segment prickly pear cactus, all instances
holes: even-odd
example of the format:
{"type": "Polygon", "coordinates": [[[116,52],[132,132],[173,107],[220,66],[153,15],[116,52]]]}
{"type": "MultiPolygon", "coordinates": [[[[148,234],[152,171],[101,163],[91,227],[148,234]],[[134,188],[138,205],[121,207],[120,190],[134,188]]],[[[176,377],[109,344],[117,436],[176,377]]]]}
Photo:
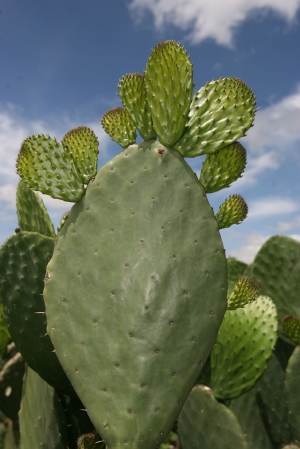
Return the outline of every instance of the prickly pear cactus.
{"type": "Polygon", "coordinates": [[[68,201],[76,201],[57,237],[53,255],[47,267],[44,294],[48,324],[47,329],[60,362],[96,428],[108,447],[154,448],[166,439],[211,350],[227,306],[227,263],[219,229],[237,224],[247,216],[247,206],[241,197],[233,196],[222,205],[216,218],[206,197],[207,192],[225,187],[240,177],[245,167],[245,154],[231,156],[228,146],[235,152],[237,138],[242,137],[253,123],[255,99],[249,87],[236,78],[226,78],[209,83],[192,97],[193,86],[192,65],[184,48],[173,40],[158,45],[151,54],[144,75],[133,74],[123,77],[120,83],[120,95],[124,106],[104,113],[102,124],[105,131],[125,149],[95,174],[96,137],[85,129],[85,135],[92,136],[88,152],[82,134],[79,142],[75,139],[76,130],[69,132],[61,144],[47,136],[32,136],[23,143],[17,163],[17,171],[29,187],[68,201]],[[204,174],[199,180],[182,157],[193,157],[210,153],[209,174],[204,174]],[[230,177],[223,176],[213,154],[220,150],[222,161],[233,167],[230,177]],[[136,144],[136,129],[147,141],[136,144]],[[209,175],[206,185],[213,185],[218,187],[201,186],[209,175]],[[46,171],[46,178],[38,181],[46,171]],[[85,177],[85,166],[90,168],[85,177]]]}

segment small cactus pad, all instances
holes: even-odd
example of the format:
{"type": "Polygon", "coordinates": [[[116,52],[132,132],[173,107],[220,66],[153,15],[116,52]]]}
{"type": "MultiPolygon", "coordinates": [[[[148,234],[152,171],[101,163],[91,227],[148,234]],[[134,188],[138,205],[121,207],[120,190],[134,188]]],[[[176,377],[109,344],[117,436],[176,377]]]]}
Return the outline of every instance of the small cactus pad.
{"type": "Polygon", "coordinates": [[[146,100],[146,92],[144,80],[144,75],[137,73],[132,73],[122,77],[119,84],[120,97],[121,97],[123,105],[127,110],[141,136],[145,140],[156,140],[156,133],[153,127],[151,113],[150,109],[146,100]]]}
{"type": "Polygon", "coordinates": [[[0,372],[0,410],[10,419],[16,424],[18,423],[18,415],[22,393],[24,371],[25,367],[25,363],[23,358],[20,353],[17,353],[6,363],[0,372]]]}
{"type": "Polygon", "coordinates": [[[124,148],[136,142],[136,127],[128,111],[124,108],[120,107],[116,107],[116,108],[106,111],[101,120],[101,123],[105,132],[115,141],[124,148]]]}
{"type": "Polygon", "coordinates": [[[54,139],[45,135],[33,135],[23,141],[16,163],[17,172],[21,178],[31,189],[39,191],[55,198],[70,202],[76,202],[80,200],[84,194],[85,190],[83,177],[77,168],[73,155],[54,139]]]}
{"type": "Polygon", "coordinates": [[[299,445],[300,443],[300,384],[299,380],[300,366],[300,346],[297,346],[294,351],[290,359],[287,367],[286,374],[285,386],[287,394],[287,401],[289,412],[289,416],[292,427],[294,438],[299,445]]]}
{"type": "Polygon", "coordinates": [[[300,345],[300,319],[292,315],[287,315],[281,322],[283,331],[291,341],[297,345],[300,345]]]}
{"type": "Polygon", "coordinates": [[[52,344],[46,330],[46,324],[45,307],[42,294],[46,270],[46,266],[52,255],[54,247],[54,239],[37,233],[21,232],[10,236],[0,248],[0,298],[4,305],[4,310],[9,331],[16,346],[30,367],[36,371],[49,383],[69,394],[74,394],[73,389],[59,363],[52,344]]]}
{"type": "Polygon", "coordinates": [[[264,423],[259,410],[256,399],[256,390],[254,386],[251,390],[239,397],[230,401],[229,407],[237,418],[242,428],[248,445],[248,449],[274,449],[264,425],[264,423]]]}
{"type": "Polygon", "coordinates": [[[245,148],[238,142],[234,142],[226,147],[213,153],[207,155],[205,161],[203,162],[200,177],[200,181],[207,193],[211,193],[216,192],[231,185],[231,183],[241,177],[246,167],[247,157],[245,148]]]}
{"type": "MultiPolygon", "coordinates": [[[[299,284],[300,272],[300,242],[286,236],[278,235],[268,239],[258,252],[252,265],[250,276],[260,285],[262,294],[270,296],[275,303],[277,310],[279,321],[288,315],[292,315],[300,318],[299,284]]],[[[281,338],[285,339],[291,342],[282,330],[279,329],[281,338]]]]}
{"type": "Polygon", "coordinates": [[[243,307],[247,304],[252,302],[256,300],[260,293],[260,289],[257,283],[251,278],[247,276],[244,276],[239,279],[234,288],[233,292],[229,295],[228,300],[228,304],[227,309],[232,310],[243,307]]]}
{"type": "Polygon", "coordinates": [[[20,412],[20,429],[22,449],[47,448],[51,448],[62,449],[71,448],[67,434],[67,428],[64,411],[59,398],[53,387],[49,385],[34,371],[28,367],[25,376],[23,393],[20,412]]]}
{"type": "Polygon", "coordinates": [[[85,126],[80,126],[73,129],[66,133],[62,140],[62,144],[64,148],[73,158],[75,165],[83,180],[84,184],[88,184],[90,180],[95,176],[97,171],[98,155],[99,152],[98,147],[99,144],[98,139],[93,131],[89,128],[85,126]]]}
{"type": "Polygon", "coordinates": [[[55,233],[53,225],[42,200],[37,193],[32,190],[22,181],[20,181],[17,188],[16,201],[18,220],[19,227],[22,231],[37,232],[43,235],[51,237],[55,237],[55,233]]]}
{"type": "Polygon", "coordinates": [[[255,387],[257,394],[257,402],[259,406],[260,412],[273,445],[280,448],[284,445],[290,443],[292,440],[292,433],[289,421],[289,413],[287,403],[287,395],[284,384],[285,378],[285,373],[275,355],[270,361],[264,374],[255,387]]]}
{"type": "Polygon", "coordinates": [[[53,257],[48,265],[44,293],[49,333],[61,362],[85,407],[93,424],[109,447],[153,448],[163,442],[170,431],[210,352],[225,312],[227,285],[226,259],[217,224],[202,187],[194,173],[177,152],[156,141],[131,146],[100,168],[94,181],[89,184],[85,198],[72,208],[69,218],[59,234],[53,257]]]}
{"type": "Polygon", "coordinates": [[[249,304],[244,307],[233,310],[228,310],[225,315],[214,347],[211,354],[212,384],[214,391],[216,397],[222,399],[231,399],[237,397],[251,389],[264,372],[268,362],[271,357],[276,340],[277,324],[276,308],[272,301],[267,297],[260,296],[257,300],[249,304]]]}
{"type": "Polygon", "coordinates": [[[183,407],[181,414],[179,415],[178,428],[182,449],[213,449],[248,449],[241,427],[232,411],[224,405],[218,402],[215,398],[212,390],[206,386],[199,385],[194,387],[183,407]]]}
{"type": "Polygon", "coordinates": [[[247,264],[234,258],[228,258],[227,262],[228,276],[228,296],[230,295],[240,277],[242,277],[246,269],[247,265],[247,264]]]}
{"type": "Polygon", "coordinates": [[[77,449],[105,449],[105,444],[102,439],[98,432],[95,431],[90,433],[80,436],[77,443],[77,449]]]}
{"type": "Polygon", "coordinates": [[[145,73],[145,84],[147,95],[147,102],[151,111],[154,128],[161,143],[165,145],[172,146],[180,139],[184,131],[188,117],[194,84],[193,83],[193,71],[191,62],[184,48],[178,43],[172,40],[169,40],[158,44],[153,50],[148,60],[145,73]]]}
{"type": "Polygon", "coordinates": [[[253,124],[255,113],[255,98],[250,88],[242,81],[236,78],[221,78],[217,80],[208,83],[197,92],[195,94],[191,104],[188,121],[186,125],[186,130],[181,139],[176,143],[175,148],[183,157],[194,157],[203,154],[212,153],[225,147],[246,135],[246,132],[253,124]]]}
{"type": "Polygon", "coordinates": [[[248,212],[248,208],[247,204],[242,196],[237,194],[234,194],[224,201],[220,207],[216,215],[216,219],[219,225],[219,229],[228,228],[234,224],[238,224],[242,222],[247,216],[248,212]]]}
{"type": "MultiPolygon", "coordinates": [[[[7,344],[8,344],[11,339],[7,326],[6,321],[4,314],[3,307],[3,305],[0,301],[0,357],[2,357],[6,351],[7,344]]],[[[1,301],[1,296],[0,299],[1,301]]]]}

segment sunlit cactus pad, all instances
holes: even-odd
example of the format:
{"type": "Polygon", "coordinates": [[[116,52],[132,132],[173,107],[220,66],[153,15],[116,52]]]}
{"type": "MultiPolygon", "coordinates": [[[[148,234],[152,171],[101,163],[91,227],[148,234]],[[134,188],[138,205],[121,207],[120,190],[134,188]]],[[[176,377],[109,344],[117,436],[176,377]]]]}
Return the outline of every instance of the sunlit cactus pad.
{"type": "Polygon", "coordinates": [[[261,296],[257,300],[245,306],[245,307],[227,311],[219,331],[219,334],[211,355],[212,377],[212,385],[216,397],[222,399],[231,399],[237,397],[250,389],[264,372],[271,357],[276,340],[277,334],[277,321],[276,308],[270,298],[261,296]]]}
{"type": "Polygon", "coordinates": [[[225,311],[227,286],[226,260],[217,224],[203,189],[194,173],[177,152],[157,141],[132,145],[101,168],[96,177],[88,186],[85,197],[74,206],[58,238],[53,257],[48,266],[44,292],[49,333],[61,362],[96,428],[109,447],[145,447],[155,447],[165,439],[172,427],[209,354],[225,311]]]}

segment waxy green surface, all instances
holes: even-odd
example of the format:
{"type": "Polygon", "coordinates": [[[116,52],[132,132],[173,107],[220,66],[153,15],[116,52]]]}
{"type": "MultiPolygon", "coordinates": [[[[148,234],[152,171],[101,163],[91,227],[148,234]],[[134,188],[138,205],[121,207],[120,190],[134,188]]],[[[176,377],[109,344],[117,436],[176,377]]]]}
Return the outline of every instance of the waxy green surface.
{"type": "Polygon", "coordinates": [[[270,298],[261,296],[258,299],[242,308],[227,311],[225,315],[215,344],[212,351],[211,357],[212,379],[212,386],[216,397],[223,400],[235,398],[251,389],[264,372],[271,357],[276,342],[277,334],[277,321],[276,308],[270,298]]]}
{"type": "Polygon", "coordinates": [[[123,447],[154,448],[165,439],[172,427],[210,352],[226,308],[227,276],[225,255],[217,224],[203,189],[194,173],[177,152],[156,142],[132,145],[101,168],[94,181],[89,184],[86,195],[72,210],[58,238],[53,257],[48,266],[44,293],[49,333],[61,363],[68,374],[92,421],[109,448],[123,447]]]}
{"type": "Polygon", "coordinates": [[[16,197],[16,204],[19,228],[23,231],[36,232],[49,237],[55,237],[55,233],[53,225],[42,200],[37,193],[32,190],[22,181],[20,181],[17,188],[16,197]]]}
{"type": "Polygon", "coordinates": [[[182,449],[200,449],[249,449],[244,437],[242,429],[235,416],[230,409],[216,400],[212,390],[206,386],[202,385],[194,387],[185,404],[179,417],[178,426],[179,436],[182,449]]]}
{"type": "Polygon", "coordinates": [[[297,443],[300,444],[300,380],[300,346],[297,346],[294,351],[290,359],[286,370],[286,374],[285,385],[287,397],[287,406],[288,404],[290,422],[292,426],[293,435],[297,443]]]}
{"type": "Polygon", "coordinates": [[[43,297],[43,288],[46,271],[46,266],[52,255],[54,247],[54,239],[35,232],[28,232],[24,231],[13,235],[7,239],[0,249],[0,298],[4,305],[4,310],[9,331],[16,346],[30,367],[39,373],[47,382],[69,394],[74,394],[73,389],[58,361],[56,354],[46,329],[47,322],[43,297]]]}

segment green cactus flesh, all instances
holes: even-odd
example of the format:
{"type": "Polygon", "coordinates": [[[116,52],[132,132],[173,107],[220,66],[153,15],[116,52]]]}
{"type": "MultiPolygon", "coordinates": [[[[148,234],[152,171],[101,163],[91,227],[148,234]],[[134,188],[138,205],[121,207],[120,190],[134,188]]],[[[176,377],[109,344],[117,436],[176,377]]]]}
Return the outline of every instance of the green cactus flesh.
{"type": "Polygon", "coordinates": [[[208,83],[197,92],[195,93],[190,107],[189,118],[186,125],[186,131],[174,147],[183,157],[194,157],[204,154],[212,153],[223,148],[239,139],[245,135],[247,130],[252,126],[255,114],[255,98],[250,88],[243,82],[236,78],[220,78],[219,80],[215,80],[208,83]]]}
{"type": "Polygon", "coordinates": [[[248,449],[248,447],[241,427],[232,411],[224,405],[218,402],[214,397],[213,390],[203,385],[194,387],[185,404],[179,417],[178,424],[179,437],[181,443],[182,449],[240,449],[248,449]]]}
{"type": "Polygon", "coordinates": [[[134,73],[123,76],[119,84],[120,96],[124,105],[132,119],[141,137],[145,140],[152,140],[156,139],[156,133],[153,126],[150,108],[146,100],[146,92],[144,80],[144,75],[138,73],[134,73]]]}
{"type": "Polygon", "coordinates": [[[21,449],[49,448],[64,449],[71,448],[67,434],[67,426],[64,411],[59,398],[53,387],[49,385],[34,371],[27,367],[20,410],[20,419],[21,449]]]}
{"type": "Polygon", "coordinates": [[[106,133],[110,135],[111,138],[124,148],[136,142],[136,127],[128,111],[125,108],[118,107],[106,111],[101,120],[101,123],[106,133]]]}
{"type": "Polygon", "coordinates": [[[263,376],[258,382],[256,386],[257,396],[257,401],[259,406],[260,412],[271,440],[275,446],[280,448],[285,444],[292,442],[292,433],[289,421],[289,415],[287,403],[287,396],[284,385],[285,373],[276,357],[273,357],[269,363],[267,368],[263,376]]]}
{"type": "Polygon", "coordinates": [[[212,351],[211,357],[212,377],[212,384],[215,396],[221,399],[231,399],[239,396],[252,388],[257,380],[261,377],[265,370],[268,362],[272,355],[273,349],[275,345],[277,334],[277,322],[276,309],[270,298],[260,296],[257,300],[245,306],[246,307],[227,311],[219,331],[218,337],[212,351]]]}
{"type": "Polygon", "coordinates": [[[85,198],[74,206],[58,238],[53,257],[48,265],[44,293],[49,333],[61,362],[95,426],[109,448],[120,447],[156,447],[166,438],[173,425],[209,354],[225,311],[227,286],[226,260],[216,221],[203,189],[194,173],[177,152],[155,141],[132,145],[101,168],[94,181],[89,184],[85,198]]]}
{"type": "Polygon", "coordinates": [[[3,356],[6,350],[7,345],[11,339],[7,326],[5,316],[4,317],[3,305],[4,304],[0,303],[0,358],[3,356]]]}
{"type": "Polygon", "coordinates": [[[51,237],[55,237],[55,233],[53,225],[42,200],[37,193],[32,190],[22,181],[20,181],[17,188],[16,199],[18,222],[19,226],[22,231],[37,232],[43,235],[51,237]]]}
{"type": "Polygon", "coordinates": [[[287,315],[289,316],[284,317],[281,323],[282,325],[282,329],[285,334],[291,341],[297,345],[300,345],[300,319],[292,315],[287,315]]]}
{"type": "Polygon", "coordinates": [[[6,363],[0,372],[0,410],[10,419],[16,424],[18,423],[18,415],[22,393],[23,382],[23,378],[25,366],[25,362],[20,353],[17,353],[6,363]]]}
{"type": "Polygon", "coordinates": [[[248,207],[245,201],[241,195],[235,194],[230,196],[225,200],[219,208],[216,215],[216,219],[218,223],[220,229],[227,228],[234,224],[238,224],[242,222],[247,216],[248,211],[248,207]]]}
{"type": "Polygon", "coordinates": [[[200,181],[207,193],[211,193],[216,192],[231,185],[231,183],[235,181],[242,176],[246,166],[247,157],[245,148],[238,142],[234,142],[223,149],[207,155],[205,160],[202,165],[200,177],[200,181]]]}
{"type": "Polygon", "coordinates": [[[49,336],[47,335],[46,324],[45,307],[42,295],[46,266],[52,255],[54,247],[54,239],[37,233],[21,232],[10,236],[0,248],[0,298],[4,305],[4,310],[9,331],[16,346],[30,367],[39,373],[46,381],[69,394],[75,394],[69,381],[59,363],[49,336]]]}
{"type": "MultiPolygon", "coordinates": [[[[251,268],[251,274],[248,274],[261,286],[261,294],[270,296],[276,305],[279,321],[288,315],[293,315],[300,318],[300,303],[299,298],[300,276],[300,242],[285,236],[278,235],[270,238],[262,247],[256,256],[251,268]]],[[[279,329],[280,337],[291,342],[281,329],[279,329]]]]}
{"type": "Polygon", "coordinates": [[[80,200],[84,194],[85,190],[84,186],[85,182],[74,161],[73,155],[62,146],[57,140],[45,135],[34,135],[27,138],[22,144],[16,163],[17,172],[21,178],[30,188],[64,201],[75,202],[80,200]]]}
{"type": "Polygon", "coordinates": [[[247,266],[247,264],[234,258],[228,258],[227,262],[228,276],[228,296],[231,294],[234,288],[240,277],[242,277],[244,273],[247,266]]]}
{"type": "Polygon", "coordinates": [[[154,128],[161,143],[165,145],[172,146],[178,141],[183,134],[188,117],[193,89],[193,74],[192,65],[188,56],[185,50],[179,43],[170,40],[165,42],[159,43],[153,50],[148,60],[145,72],[145,82],[147,102],[150,108],[154,128]]]}
{"type": "Polygon", "coordinates": [[[72,155],[75,165],[83,180],[84,184],[88,184],[91,179],[96,175],[98,159],[98,140],[94,132],[86,126],[80,126],[73,129],[66,133],[62,140],[62,145],[67,152],[72,155]]]}
{"type": "Polygon", "coordinates": [[[264,425],[264,423],[257,404],[256,397],[256,390],[254,386],[251,390],[239,397],[230,401],[229,407],[237,418],[242,428],[248,445],[248,449],[272,449],[274,448],[269,437],[264,425]]]}
{"type": "Polygon", "coordinates": [[[297,444],[300,444],[300,384],[299,380],[300,366],[300,346],[297,346],[294,351],[289,361],[286,372],[286,377],[285,384],[287,395],[287,401],[289,412],[289,416],[292,427],[293,434],[297,444]]]}
{"type": "Polygon", "coordinates": [[[258,298],[260,289],[257,283],[251,278],[247,276],[242,276],[238,281],[235,286],[233,292],[229,295],[228,299],[228,303],[227,310],[233,310],[242,307],[254,301],[258,298]]]}

